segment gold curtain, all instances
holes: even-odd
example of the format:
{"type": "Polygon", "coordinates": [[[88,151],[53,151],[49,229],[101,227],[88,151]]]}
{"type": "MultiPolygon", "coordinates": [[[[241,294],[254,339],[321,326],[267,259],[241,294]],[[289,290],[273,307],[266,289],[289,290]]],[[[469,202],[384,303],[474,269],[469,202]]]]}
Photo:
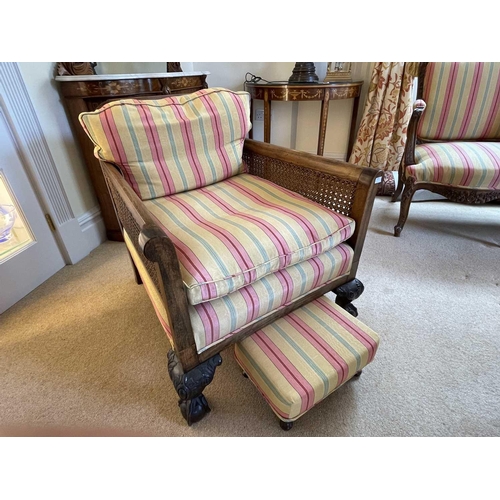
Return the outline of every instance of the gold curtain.
{"type": "Polygon", "coordinates": [[[418,63],[398,62],[377,62],[373,70],[363,115],[349,162],[362,166],[384,170],[384,178],[377,194],[388,195],[394,193],[394,178],[392,171],[398,170],[405,148],[408,122],[411,116],[412,108],[411,96],[412,84],[418,71],[418,63]]]}

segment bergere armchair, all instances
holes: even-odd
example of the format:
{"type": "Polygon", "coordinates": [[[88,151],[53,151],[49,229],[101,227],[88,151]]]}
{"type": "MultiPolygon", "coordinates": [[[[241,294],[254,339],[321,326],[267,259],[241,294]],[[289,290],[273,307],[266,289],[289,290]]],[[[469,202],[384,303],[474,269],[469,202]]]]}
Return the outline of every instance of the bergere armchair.
{"type": "Polygon", "coordinates": [[[148,100],[127,99],[108,103],[96,111],[80,114],[80,122],[95,146],[95,155],[99,158],[130,255],[137,283],[143,283],[172,347],[168,354],[168,370],[180,399],[179,406],[189,425],[201,419],[210,409],[202,391],[212,380],[216,367],[222,362],[221,351],[292,311],[332,290],[337,294],[336,302],[354,315],[357,309],[350,303],[362,293],[363,287],[356,275],[374,199],[377,171],[244,138],[251,127],[249,93],[210,88],[188,95],[148,100]]]}
{"type": "Polygon", "coordinates": [[[413,196],[417,190],[424,189],[437,193],[455,202],[471,204],[481,204],[500,198],[500,63],[464,62],[420,62],[417,98],[409,125],[407,142],[403,159],[399,168],[398,185],[391,201],[396,201],[402,193],[399,221],[395,227],[395,237],[400,235],[406,221],[413,196]]]}

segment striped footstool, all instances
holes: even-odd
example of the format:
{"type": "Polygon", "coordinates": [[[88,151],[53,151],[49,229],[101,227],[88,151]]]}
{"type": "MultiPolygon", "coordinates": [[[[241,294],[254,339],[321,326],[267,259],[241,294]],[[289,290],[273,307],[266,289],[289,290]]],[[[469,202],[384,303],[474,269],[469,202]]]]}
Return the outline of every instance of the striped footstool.
{"type": "Polygon", "coordinates": [[[280,420],[282,429],[289,430],[297,419],[354,376],[360,374],[362,369],[373,360],[379,344],[379,338],[376,333],[344,310],[325,295],[283,317],[235,345],[235,359],[269,404],[280,420]]]}

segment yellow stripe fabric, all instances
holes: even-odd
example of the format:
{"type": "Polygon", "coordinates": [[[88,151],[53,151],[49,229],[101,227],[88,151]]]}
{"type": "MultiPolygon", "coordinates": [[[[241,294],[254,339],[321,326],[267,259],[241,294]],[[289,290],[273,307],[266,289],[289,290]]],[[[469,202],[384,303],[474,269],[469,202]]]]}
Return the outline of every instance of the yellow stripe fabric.
{"type": "MultiPolygon", "coordinates": [[[[330,251],[307,261],[270,275],[225,297],[194,306],[187,306],[198,352],[202,352],[212,345],[235,333],[240,329],[291,303],[309,292],[338,277],[349,273],[352,264],[353,250],[344,243],[330,251]]],[[[167,313],[160,295],[149,275],[126,231],[124,231],[124,239],[161,323],[170,339],[171,335],[167,313]]]]}
{"type": "Polygon", "coordinates": [[[355,228],[354,220],[335,212],[299,195],[253,175],[241,174],[207,187],[158,199],[145,201],[145,205],[174,243],[178,253],[183,279],[188,290],[189,302],[194,305],[224,296],[276,271],[304,261],[331,249],[350,238],[355,228]]]}
{"type": "Polygon", "coordinates": [[[479,189],[500,189],[500,143],[490,142],[464,142],[432,143],[417,145],[415,149],[415,165],[407,166],[407,174],[422,182],[433,182],[452,186],[479,189]]]}
{"type": "Polygon", "coordinates": [[[427,105],[419,124],[417,133],[420,139],[432,141],[471,140],[483,140],[500,139],[500,62],[435,62],[428,64],[424,82],[424,92],[422,96],[427,105]]]}
{"type": "Polygon", "coordinates": [[[126,99],[109,103],[95,111],[80,114],[80,122],[95,146],[95,156],[100,159],[115,163],[121,168],[125,179],[142,200],[152,199],[212,184],[241,172],[243,142],[251,127],[250,116],[250,98],[247,92],[235,92],[220,88],[203,89],[190,95],[176,96],[155,100],[126,99]]]}
{"type": "Polygon", "coordinates": [[[259,390],[279,418],[286,421],[293,421],[324,399],[372,361],[379,345],[379,337],[375,332],[335,304],[333,300],[325,295],[282,318],[235,345],[235,357],[242,368],[259,390]]]}

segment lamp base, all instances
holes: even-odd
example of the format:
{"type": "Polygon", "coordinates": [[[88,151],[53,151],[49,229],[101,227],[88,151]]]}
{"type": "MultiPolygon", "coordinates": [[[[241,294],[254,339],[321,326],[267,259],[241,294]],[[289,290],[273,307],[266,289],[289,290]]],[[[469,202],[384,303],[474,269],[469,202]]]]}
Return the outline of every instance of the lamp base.
{"type": "Polygon", "coordinates": [[[315,71],[315,66],[313,62],[296,62],[295,66],[292,71],[292,74],[287,82],[291,83],[318,83],[319,79],[315,71]]]}

